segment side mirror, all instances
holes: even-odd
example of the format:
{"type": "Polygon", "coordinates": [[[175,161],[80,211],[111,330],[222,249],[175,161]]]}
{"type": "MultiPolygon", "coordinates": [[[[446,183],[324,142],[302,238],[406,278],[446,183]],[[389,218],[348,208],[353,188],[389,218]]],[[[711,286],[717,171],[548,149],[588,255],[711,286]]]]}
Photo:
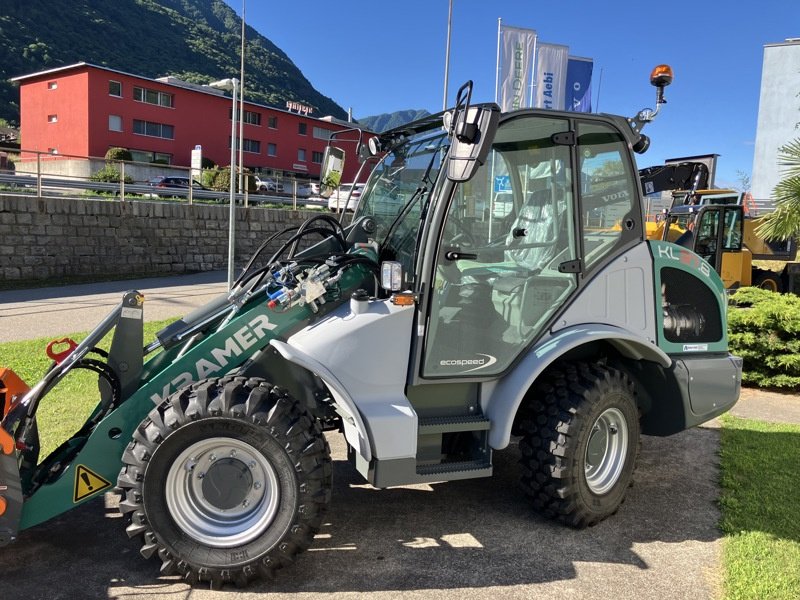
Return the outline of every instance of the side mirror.
{"type": "Polygon", "coordinates": [[[345,152],[340,148],[332,146],[328,146],[323,157],[320,180],[320,195],[324,198],[329,198],[340,185],[342,176],[345,159],[345,152]]]}
{"type": "Polygon", "coordinates": [[[451,146],[448,159],[447,172],[448,179],[455,182],[463,182],[471,179],[479,167],[485,163],[499,121],[500,111],[499,107],[495,105],[487,106],[471,106],[455,114],[455,123],[451,123],[452,131],[451,146]]]}

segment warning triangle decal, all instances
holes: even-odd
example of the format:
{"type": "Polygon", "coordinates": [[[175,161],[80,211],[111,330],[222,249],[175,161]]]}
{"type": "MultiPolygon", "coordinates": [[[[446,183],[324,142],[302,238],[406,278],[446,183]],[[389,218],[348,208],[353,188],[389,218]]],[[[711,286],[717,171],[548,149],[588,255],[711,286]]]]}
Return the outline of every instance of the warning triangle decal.
{"type": "Polygon", "coordinates": [[[100,491],[112,486],[112,483],[83,465],[78,465],[75,474],[75,480],[73,498],[73,503],[76,503],[100,491]]]}

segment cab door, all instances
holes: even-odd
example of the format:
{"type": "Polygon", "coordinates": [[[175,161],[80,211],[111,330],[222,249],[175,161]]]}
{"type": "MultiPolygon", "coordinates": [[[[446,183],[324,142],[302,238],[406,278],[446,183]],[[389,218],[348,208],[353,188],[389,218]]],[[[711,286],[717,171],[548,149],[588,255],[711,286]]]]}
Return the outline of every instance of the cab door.
{"type": "Polygon", "coordinates": [[[578,257],[572,164],[573,146],[563,141],[572,139],[569,120],[524,114],[501,123],[488,159],[471,180],[456,186],[449,200],[436,251],[432,290],[428,297],[428,315],[421,367],[422,377],[478,377],[496,375],[504,371],[525,348],[543,332],[554,313],[560,309],[577,288],[577,273],[574,266],[578,257]]]}

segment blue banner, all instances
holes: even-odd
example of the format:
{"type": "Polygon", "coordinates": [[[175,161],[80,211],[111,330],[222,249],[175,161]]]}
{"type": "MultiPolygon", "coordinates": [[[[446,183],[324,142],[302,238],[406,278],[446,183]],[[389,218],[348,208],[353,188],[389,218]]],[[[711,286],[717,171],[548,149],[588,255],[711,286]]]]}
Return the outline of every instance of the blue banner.
{"type": "Polygon", "coordinates": [[[593,67],[593,59],[574,57],[570,56],[568,60],[566,80],[565,99],[565,110],[577,112],[591,112],[592,108],[591,101],[591,83],[593,67]]]}

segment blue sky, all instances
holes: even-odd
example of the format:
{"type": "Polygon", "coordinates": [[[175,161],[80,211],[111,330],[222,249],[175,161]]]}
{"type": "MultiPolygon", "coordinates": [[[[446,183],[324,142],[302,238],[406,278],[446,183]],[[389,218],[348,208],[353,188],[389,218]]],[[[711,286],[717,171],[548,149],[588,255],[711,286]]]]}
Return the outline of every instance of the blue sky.
{"type": "MultiPolygon", "coordinates": [[[[667,102],[658,118],[645,129],[652,141],[649,152],[636,158],[640,167],[661,164],[668,158],[719,153],[716,185],[739,187],[739,172],[751,174],[764,45],[800,36],[800,0],[766,0],[737,3],[719,0],[673,0],[669,2],[635,2],[624,0],[571,1],[453,0],[453,8],[448,106],[453,103],[456,90],[466,79],[474,80],[473,101],[494,101],[498,17],[507,25],[536,29],[540,41],[568,45],[572,55],[594,58],[593,103],[600,111],[631,116],[644,107],[654,107],[655,92],[648,81],[651,68],[663,62],[672,65],[676,78],[665,94],[667,102]]],[[[263,0],[246,0],[246,22],[276,44],[293,60],[316,89],[359,117],[406,109],[426,109],[434,113],[442,109],[447,31],[448,0],[404,0],[397,2],[368,2],[352,0],[310,0],[280,3],[263,0]]],[[[243,0],[225,0],[240,15],[243,0]]],[[[800,123],[800,95],[797,115],[800,123]]]]}

